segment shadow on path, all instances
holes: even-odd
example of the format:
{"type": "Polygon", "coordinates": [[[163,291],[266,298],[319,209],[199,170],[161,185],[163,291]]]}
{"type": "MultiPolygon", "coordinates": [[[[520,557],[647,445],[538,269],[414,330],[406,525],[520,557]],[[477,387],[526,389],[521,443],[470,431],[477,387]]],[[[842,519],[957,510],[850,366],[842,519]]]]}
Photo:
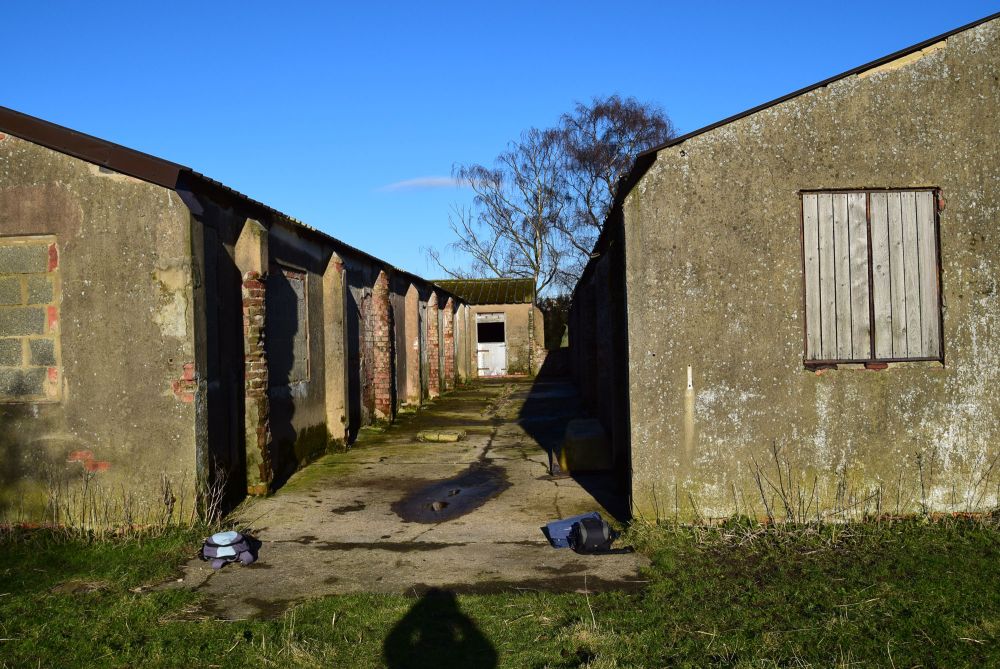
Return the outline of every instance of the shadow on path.
{"type": "MultiPolygon", "coordinates": [[[[566,365],[551,351],[549,356],[531,387],[518,416],[519,424],[548,456],[550,465],[550,473],[554,471],[552,464],[557,461],[564,438],[567,425],[572,419],[589,417],[577,390],[566,373],[566,365]]],[[[631,519],[627,495],[616,483],[615,472],[603,472],[585,473],[574,472],[569,475],[613,516],[623,523],[631,519]]]]}
{"type": "Polygon", "coordinates": [[[419,600],[396,625],[385,639],[383,647],[386,664],[390,669],[430,669],[471,668],[492,669],[497,666],[497,652],[469,617],[461,612],[454,593],[432,588],[419,600]]]}

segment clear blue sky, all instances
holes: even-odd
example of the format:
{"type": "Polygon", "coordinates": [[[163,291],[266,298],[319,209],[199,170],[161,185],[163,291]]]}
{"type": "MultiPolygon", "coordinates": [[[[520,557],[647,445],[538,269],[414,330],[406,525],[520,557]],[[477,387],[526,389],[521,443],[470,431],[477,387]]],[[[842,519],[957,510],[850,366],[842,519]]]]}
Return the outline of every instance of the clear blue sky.
{"type": "Polygon", "coordinates": [[[616,92],[660,104],[683,133],[1000,10],[1000,2],[630,2],[381,3],[377,2],[49,2],[7,2],[2,12],[0,104],[187,165],[409,271],[437,277],[421,249],[431,243],[441,248],[451,239],[447,223],[450,204],[469,202],[469,191],[439,184],[457,162],[489,162],[527,126],[549,126],[576,101],[616,92]]]}

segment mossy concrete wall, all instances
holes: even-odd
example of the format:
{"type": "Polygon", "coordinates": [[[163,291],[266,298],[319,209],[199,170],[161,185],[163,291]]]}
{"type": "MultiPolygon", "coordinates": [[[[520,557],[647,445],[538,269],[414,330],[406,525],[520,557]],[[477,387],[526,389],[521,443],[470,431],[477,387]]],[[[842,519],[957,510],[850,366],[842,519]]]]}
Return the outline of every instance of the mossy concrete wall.
{"type": "Polygon", "coordinates": [[[0,521],[68,520],[66,511],[79,515],[85,507],[96,516],[87,520],[119,522],[131,515],[136,523],[193,508],[196,476],[195,449],[196,408],[200,378],[195,362],[192,303],[191,222],[189,211],[175,192],[116,173],[14,137],[0,134],[0,236],[6,239],[24,236],[52,236],[58,251],[57,321],[47,325],[56,335],[60,352],[55,378],[59,391],[48,401],[7,401],[0,404],[0,521]],[[53,519],[54,506],[64,512],[53,519]]]}
{"type": "Polygon", "coordinates": [[[662,150],[624,202],[632,472],[634,507],[645,514],[716,517],[737,513],[784,516],[839,513],[983,510],[997,504],[1000,474],[1000,326],[1000,22],[992,20],[900,62],[849,77],[662,150]],[[806,189],[870,189],[938,186],[945,204],[940,219],[945,363],[897,363],[882,371],[842,368],[817,373],[803,366],[803,308],[799,191],[806,189]]]}

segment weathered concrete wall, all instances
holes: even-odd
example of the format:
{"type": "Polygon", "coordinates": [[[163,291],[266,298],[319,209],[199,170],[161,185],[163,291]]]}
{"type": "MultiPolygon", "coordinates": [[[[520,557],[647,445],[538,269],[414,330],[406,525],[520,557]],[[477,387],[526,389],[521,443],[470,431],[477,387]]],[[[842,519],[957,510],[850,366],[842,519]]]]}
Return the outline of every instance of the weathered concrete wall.
{"type": "Polygon", "coordinates": [[[419,292],[416,286],[412,284],[408,284],[399,312],[403,314],[402,327],[397,326],[397,333],[399,337],[398,349],[402,355],[399,363],[400,381],[400,403],[407,405],[419,405],[421,398],[420,378],[421,374],[420,365],[421,344],[419,314],[419,292]]]}
{"type": "MultiPolygon", "coordinates": [[[[1000,195],[1000,23],[994,21],[955,36],[915,58],[848,78],[664,149],[624,203],[634,505],[642,512],[687,517],[745,514],[786,516],[781,488],[795,515],[903,511],[984,509],[997,503],[998,472],[993,468],[1000,446],[1000,195]],[[803,189],[860,189],[939,186],[946,205],[940,216],[945,363],[899,363],[883,371],[841,368],[816,374],[803,366],[803,313],[799,191],[803,189]],[[687,367],[692,369],[693,389],[687,386],[687,367]]],[[[575,322],[574,341],[587,324],[575,322]]]]}
{"type": "Polygon", "coordinates": [[[472,356],[470,352],[469,325],[469,311],[467,305],[460,304],[456,316],[457,339],[456,344],[456,363],[458,379],[460,383],[464,383],[468,381],[470,377],[470,368],[472,356]]]}
{"type": "MultiPolygon", "coordinates": [[[[31,348],[31,360],[55,371],[46,373],[45,382],[55,386],[51,398],[17,401],[8,394],[0,409],[0,519],[36,520],[53,517],[52,506],[63,512],[56,520],[71,520],[64,512],[81,513],[85,481],[90,495],[85,504],[99,522],[120,522],[130,513],[138,523],[167,511],[190,513],[194,509],[196,406],[200,373],[195,364],[192,304],[191,223],[188,210],[174,192],[100,168],[11,136],[0,135],[0,243],[22,236],[48,236],[55,243],[54,292],[41,330],[32,329],[30,339],[53,342],[58,358],[41,360],[31,348]]],[[[0,343],[15,333],[10,322],[16,309],[31,309],[10,304],[0,307],[0,343]]],[[[5,277],[16,268],[9,258],[0,269],[5,277]]]]}
{"type": "Polygon", "coordinates": [[[505,317],[505,325],[507,368],[508,374],[536,374],[539,364],[539,351],[544,345],[544,323],[540,312],[533,304],[519,304],[473,305],[468,306],[470,311],[469,324],[472,343],[472,368],[479,368],[475,350],[478,343],[476,332],[476,315],[483,313],[503,313],[505,317]],[[532,311],[536,312],[533,329],[529,327],[532,311]]]}
{"type": "Polygon", "coordinates": [[[456,338],[455,315],[456,305],[453,299],[449,297],[445,302],[442,311],[442,346],[443,368],[442,375],[443,387],[446,391],[454,389],[456,381],[455,360],[456,350],[456,338]]]}
{"type": "MultiPolygon", "coordinates": [[[[294,471],[332,446],[349,445],[363,425],[393,418],[404,397],[420,402],[421,367],[407,364],[427,357],[430,344],[419,333],[419,300],[430,297],[433,286],[207,179],[167,164],[153,179],[176,186],[176,191],[122,175],[14,137],[0,135],[0,458],[0,522],[47,518],[55,522],[91,522],[105,524],[191,518],[199,501],[227,511],[249,492],[261,495],[280,487],[294,471]]],[[[456,376],[454,328],[448,328],[450,358],[442,358],[440,310],[436,310],[435,369],[456,376]]],[[[452,299],[441,291],[438,303],[452,299]]]]}

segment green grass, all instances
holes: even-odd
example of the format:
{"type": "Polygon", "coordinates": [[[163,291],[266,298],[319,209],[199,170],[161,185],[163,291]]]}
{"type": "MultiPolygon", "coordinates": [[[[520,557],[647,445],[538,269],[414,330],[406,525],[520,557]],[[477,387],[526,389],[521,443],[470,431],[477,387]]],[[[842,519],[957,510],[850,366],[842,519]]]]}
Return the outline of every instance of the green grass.
{"type": "Polygon", "coordinates": [[[1000,531],[986,522],[955,520],[932,523],[916,521],[776,530],[736,523],[715,529],[633,526],[628,538],[653,558],[649,587],[644,592],[589,595],[544,593],[410,597],[375,595],[334,597],[303,603],[276,620],[229,622],[187,619],[197,610],[198,594],[180,590],[152,591],[146,587],[170,579],[179,563],[194,554],[201,536],[197,530],[176,530],[135,539],[88,541],[48,531],[2,535],[0,553],[0,667],[150,666],[159,667],[225,666],[418,667],[615,667],[715,666],[720,667],[977,667],[1000,666],[1000,531]]]}

